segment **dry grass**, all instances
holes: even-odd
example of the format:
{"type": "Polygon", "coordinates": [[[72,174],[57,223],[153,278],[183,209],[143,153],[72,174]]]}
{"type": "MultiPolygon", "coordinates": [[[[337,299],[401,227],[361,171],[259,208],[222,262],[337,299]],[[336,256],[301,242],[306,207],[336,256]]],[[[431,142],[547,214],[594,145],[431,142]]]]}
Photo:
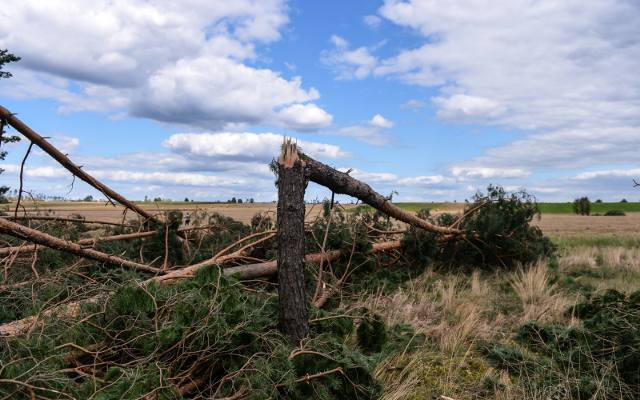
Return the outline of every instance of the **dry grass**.
{"type": "Polygon", "coordinates": [[[509,281],[513,289],[520,299],[524,310],[522,317],[521,322],[532,321],[532,320],[541,321],[557,320],[562,318],[563,313],[573,301],[561,294],[555,284],[550,284],[550,279],[548,271],[548,265],[544,262],[539,262],[527,268],[521,268],[510,276],[509,281]]]}

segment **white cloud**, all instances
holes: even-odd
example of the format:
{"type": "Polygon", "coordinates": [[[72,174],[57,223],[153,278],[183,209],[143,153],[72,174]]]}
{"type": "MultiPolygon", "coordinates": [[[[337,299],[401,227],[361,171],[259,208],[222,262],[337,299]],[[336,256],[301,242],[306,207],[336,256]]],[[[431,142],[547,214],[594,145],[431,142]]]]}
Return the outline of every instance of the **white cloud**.
{"type": "Polygon", "coordinates": [[[385,118],[381,115],[379,114],[375,114],[369,122],[371,125],[380,128],[391,128],[395,125],[394,124],[393,122],[385,118]]]}
{"type": "MultiPolygon", "coordinates": [[[[317,99],[319,95],[315,89],[307,90],[302,89],[300,77],[287,81],[269,69],[255,69],[225,58],[201,57],[193,60],[181,60],[154,73],[131,105],[131,112],[135,115],[149,117],[163,121],[198,125],[213,129],[218,129],[232,123],[259,123],[270,118],[277,117],[273,109],[277,106],[308,101],[317,99]]],[[[294,129],[308,129],[318,124],[318,120],[311,120],[311,125],[305,125],[305,120],[293,110],[281,120],[284,124],[292,120],[294,129]]],[[[325,119],[330,118],[327,113],[314,105],[317,114],[324,113],[325,119]]],[[[301,106],[305,112],[310,105],[301,106]]]]}
{"type": "Polygon", "coordinates": [[[321,61],[335,71],[337,75],[337,79],[363,79],[369,76],[377,64],[377,59],[373,56],[368,48],[364,47],[360,47],[356,49],[350,49],[347,41],[340,36],[334,35],[330,39],[334,47],[332,50],[323,51],[321,55],[321,61]]]}
{"type": "Polygon", "coordinates": [[[394,126],[394,122],[384,118],[381,114],[376,114],[369,120],[359,124],[339,128],[325,133],[332,135],[352,137],[363,142],[378,146],[384,145],[390,142],[390,137],[388,130],[394,126]]]}
{"type": "Polygon", "coordinates": [[[415,99],[410,99],[403,103],[401,107],[406,109],[410,109],[415,110],[422,108],[426,105],[422,101],[415,99]]]}
{"type": "MultiPolygon", "coordinates": [[[[267,124],[275,122],[277,109],[303,103],[319,98],[318,90],[302,88],[301,78],[284,79],[275,71],[245,65],[257,58],[256,46],[278,40],[281,36],[280,31],[288,22],[286,3],[280,0],[249,0],[217,1],[191,0],[177,4],[160,0],[99,0],[90,2],[81,0],[53,0],[45,2],[34,0],[7,0],[0,15],[0,47],[7,47],[23,58],[14,71],[15,78],[7,83],[7,95],[22,98],[52,98],[58,101],[62,112],[89,111],[126,112],[167,122],[217,128],[233,124],[267,124]],[[51,43],[64,43],[51,51],[51,43]]],[[[310,125],[303,125],[302,129],[312,129],[310,125]]]]}
{"type": "Polygon", "coordinates": [[[335,47],[340,48],[345,48],[348,46],[348,42],[342,37],[334,34],[330,37],[330,41],[335,47]]]}
{"type": "MultiPolygon", "coordinates": [[[[439,118],[449,121],[492,124],[522,131],[525,137],[511,143],[488,149],[486,155],[477,160],[479,164],[531,168],[568,167],[611,163],[632,163],[640,161],[640,152],[630,150],[630,137],[640,138],[640,80],[636,77],[640,66],[640,8],[637,3],[623,0],[542,2],[516,0],[489,7],[485,0],[474,0],[463,3],[441,0],[386,0],[378,14],[396,24],[413,30],[423,37],[423,44],[413,48],[400,49],[395,56],[370,60],[361,76],[389,77],[413,85],[436,88],[441,92],[432,99],[439,118]]],[[[335,68],[342,78],[358,78],[354,71],[361,66],[334,56],[335,68]]],[[[336,49],[336,55],[348,51],[336,49]]]]}
{"type": "Polygon", "coordinates": [[[317,130],[329,126],[332,121],[332,116],[325,111],[314,104],[294,104],[283,109],[277,113],[277,119],[281,122],[282,126],[299,131],[317,130]]]}
{"type": "MultiPolygon", "coordinates": [[[[195,157],[204,157],[212,159],[252,160],[268,162],[276,156],[283,141],[283,135],[268,133],[206,133],[200,134],[190,133],[174,134],[164,142],[165,146],[179,154],[195,157]]],[[[345,158],[348,154],[335,145],[304,141],[298,141],[302,150],[314,158],[325,159],[345,158]]]]}
{"type": "Polygon", "coordinates": [[[438,118],[445,120],[460,121],[469,122],[495,117],[499,115],[504,111],[500,104],[490,99],[477,96],[472,96],[461,94],[457,94],[449,97],[437,97],[433,98],[433,102],[439,107],[437,114],[438,118]]]}
{"type": "Polygon", "coordinates": [[[379,17],[375,15],[367,15],[363,17],[363,19],[364,23],[368,26],[373,29],[375,29],[379,27],[382,21],[383,20],[379,17]]]}
{"type": "Polygon", "coordinates": [[[472,179],[481,178],[481,179],[502,178],[525,178],[530,176],[531,172],[520,168],[497,168],[477,166],[455,166],[451,168],[451,173],[456,177],[472,179]]]}
{"type": "Polygon", "coordinates": [[[617,178],[640,179],[640,168],[634,168],[630,169],[618,169],[604,170],[583,172],[576,175],[573,179],[582,180],[587,180],[599,178],[617,178]]]}

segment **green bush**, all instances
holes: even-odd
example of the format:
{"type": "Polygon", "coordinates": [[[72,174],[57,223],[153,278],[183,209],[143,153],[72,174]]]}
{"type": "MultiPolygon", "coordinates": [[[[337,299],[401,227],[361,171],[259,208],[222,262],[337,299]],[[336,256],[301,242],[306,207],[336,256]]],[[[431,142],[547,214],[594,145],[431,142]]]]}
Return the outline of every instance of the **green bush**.
{"type": "Polygon", "coordinates": [[[545,325],[534,322],[528,323],[519,328],[514,339],[517,344],[485,343],[478,348],[493,366],[507,371],[528,386],[531,392],[554,394],[557,398],[578,399],[640,399],[640,291],[628,296],[615,290],[608,290],[594,295],[568,310],[568,314],[580,319],[581,323],[575,326],[559,325],[545,325]]]}
{"type": "MultiPolygon", "coordinates": [[[[458,226],[467,233],[463,236],[439,242],[440,236],[417,228],[409,228],[402,240],[408,255],[415,260],[423,263],[434,259],[440,265],[453,269],[468,268],[494,269],[499,268],[513,268],[518,265],[533,262],[541,258],[554,254],[555,247],[539,228],[531,225],[531,221],[539,212],[534,198],[525,192],[508,193],[498,186],[489,186],[486,195],[478,194],[474,197],[474,201],[465,207],[465,216],[458,226]]],[[[433,219],[426,210],[417,215],[441,226],[451,226],[458,218],[448,214],[443,214],[433,219]]]]}
{"type": "Polygon", "coordinates": [[[591,203],[588,197],[580,197],[582,198],[575,199],[573,203],[572,204],[572,208],[574,213],[580,215],[590,215],[591,211],[591,203]]]}
{"type": "Polygon", "coordinates": [[[625,216],[626,214],[624,211],[615,209],[617,210],[610,210],[605,213],[604,216],[625,216]]]}

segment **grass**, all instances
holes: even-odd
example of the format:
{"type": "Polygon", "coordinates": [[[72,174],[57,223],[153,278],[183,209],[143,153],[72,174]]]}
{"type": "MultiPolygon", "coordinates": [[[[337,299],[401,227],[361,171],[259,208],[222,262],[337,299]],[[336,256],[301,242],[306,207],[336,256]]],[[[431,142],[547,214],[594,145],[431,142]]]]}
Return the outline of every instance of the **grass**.
{"type": "MultiPolygon", "coordinates": [[[[514,342],[514,334],[527,323],[559,324],[568,328],[581,324],[566,311],[589,295],[612,287],[628,294],[640,289],[640,237],[606,237],[565,236],[554,240],[559,247],[558,259],[535,263],[513,272],[455,274],[435,272],[431,269],[392,293],[363,297],[361,302],[384,317],[390,323],[406,323],[412,325],[417,332],[425,334],[428,339],[419,351],[406,355],[400,354],[377,367],[375,374],[385,385],[384,399],[500,399],[507,400],[524,399],[547,399],[557,395],[559,390],[568,393],[575,385],[573,372],[554,364],[539,369],[536,373],[545,375],[512,377],[506,372],[493,367],[488,358],[479,350],[482,343],[489,342],[506,351],[522,351],[526,358],[529,352],[514,342]],[[560,384],[545,385],[543,380],[551,376],[560,384]],[[544,383],[536,386],[535,379],[544,383]]],[[[619,372],[607,371],[608,377],[619,372]]]]}
{"type": "MultiPolygon", "coordinates": [[[[625,203],[617,202],[603,202],[601,203],[591,202],[591,214],[603,214],[608,211],[619,210],[626,212],[640,212],[640,202],[629,202],[625,203]]],[[[572,205],[569,201],[565,203],[538,203],[541,213],[546,214],[573,214],[572,205]]]]}
{"type": "MultiPolygon", "coordinates": [[[[429,209],[433,211],[452,212],[460,211],[466,206],[464,202],[457,203],[449,202],[400,202],[395,204],[402,209],[407,211],[416,212],[422,209],[429,209]]],[[[640,212],[640,202],[630,202],[626,203],[614,202],[605,202],[599,203],[591,202],[591,214],[603,214],[608,211],[619,210],[626,212],[640,212]]],[[[546,214],[573,214],[572,206],[570,202],[564,203],[538,203],[539,208],[541,213],[546,214]]],[[[368,209],[371,209],[367,206],[362,206],[368,209]]]]}

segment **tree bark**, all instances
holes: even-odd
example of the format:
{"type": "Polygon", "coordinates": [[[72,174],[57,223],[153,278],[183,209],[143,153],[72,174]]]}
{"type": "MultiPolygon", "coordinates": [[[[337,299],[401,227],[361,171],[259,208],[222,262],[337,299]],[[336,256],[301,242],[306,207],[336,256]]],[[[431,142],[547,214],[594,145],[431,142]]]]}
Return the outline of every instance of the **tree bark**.
{"type": "Polygon", "coordinates": [[[112,265],[130,268],[137,270],[154,273],[158,273],[160,269],[146,265],[127,260],[91,249],[85,249],[82,245],[64,240],[25,226],[0,218],[0,233],[4,233],[39,245],[66,252],[82,257],[112,265]]]}
{"type": "Polygon", "coordinates": [[[279,163],[278,182],[277,227],[277,237],[278,249],[277,253],[278,285],[280,316],[280,330],[296,343],[308,336],[309,332],[308,312],[305,294],[304,265],[305,207],[304,198],[305,188],[304,165],[298,155],[296,145],[289,141],[284,144],[279,163]]]}
{"type": "Polygon", "coordinates": [[[51,156],[71,173],[103,193],[107,197],[115,200],[121,204],[142,216],[147,220],[159,222],[155,217],[134,203],[131,202],[113,190],[84,171],[64,154],[48,142],[40,135],[34,131],[4,107],[0,106],[0,118],[4,120],[15,129],[51,156]]]}
{"type": "Polygon", "coordinates": [[[306,155],[304,159],[305,165],[305,175],[309,180],[324,186],[336,193],[349,195],[357,198],[374,208],[396,219],[425,230],[441,234],[452,235],[459,235],[464,233],[464,231],[452,228],[438,226],[419,218],[413,214],[402,210],[390,202],[387,198],[376,192],[367,184],[311,158],[306,155]]]}
{"type": "MultiPolygon", "coordinates": [[[[73,243],[83,246],[93,246],[97,243],[115,241],[124,241],[134,239],[150,237],[155,235],[157,231],[146,231],[144,232],[139,232],[124,234],[92,238],[81,239],[73,243]]],[[[5,255],[12,254],[16,252],[23,253],[32,252],[36,250],[38,245],[34,244],[35,245],[27,245],[7,247],[0,248],[0,256],[5,255]]]]}

